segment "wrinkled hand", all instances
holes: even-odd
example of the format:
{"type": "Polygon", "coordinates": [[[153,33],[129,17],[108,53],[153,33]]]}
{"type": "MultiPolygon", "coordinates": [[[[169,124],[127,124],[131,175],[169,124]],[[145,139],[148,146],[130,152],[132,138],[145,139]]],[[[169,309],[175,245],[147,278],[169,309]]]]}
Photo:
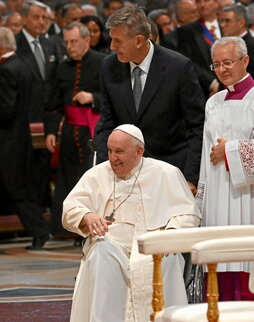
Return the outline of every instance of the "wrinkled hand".
{"type": "Polygon", "coordinates": [[[110,225],[113,223],[110,221],[108,221],[103,218],[95,213],[87,213],[82,219],[80,223],[79,228],[83,231],[87,230],[84,228],[88,228],[89,233],[92,238],[96,236],[96,235],[100,236],[104,236],[107,231],[108,233],[108,225],[110,225]]]}
{"type": "Polygon", "coordinates": [[[76,101],[83,105],[86,104],[92,103],[93,101],[93,97],[92,93],[87,92],[83,91],[81,91],[77,93],[72,99],[74,101],[76,101]]]}
{"type": "Polygon", "coordinates": [[[189,187],[191,190],[191,191],[194,196],[196,195],[197,189],[195,185],[188,181],[187,182],[187,183],[189,187]]]}
{"type": "Polygon", "coordinates": [[[45,139],[46,146],[49,151],[53,153],[55,152],[56,142],[56,136],[54,134],[50,134],[46,136],[46,141],[45,139]]]}
{"type": "Polygon", "coordinates": [[[227,141],[223,138],[218,138],[217,141],[219,143],[211,148],[210,158],[210,162],[214,165],[216,165],[222,161],[224,161],[225,149],[225,145],[227,141]]]}

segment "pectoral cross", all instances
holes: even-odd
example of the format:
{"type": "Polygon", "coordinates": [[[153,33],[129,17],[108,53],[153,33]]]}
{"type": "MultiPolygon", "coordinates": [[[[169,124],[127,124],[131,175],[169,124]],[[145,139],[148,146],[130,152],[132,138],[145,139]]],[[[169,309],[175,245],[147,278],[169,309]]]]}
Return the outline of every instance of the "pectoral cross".
{"type": "Polygon", "coordinates": [[[109,221],[114,222],[115,220],[114,215],[114,211],[109,215],[111,216],[106,216],[105,219],[109,221]]]}

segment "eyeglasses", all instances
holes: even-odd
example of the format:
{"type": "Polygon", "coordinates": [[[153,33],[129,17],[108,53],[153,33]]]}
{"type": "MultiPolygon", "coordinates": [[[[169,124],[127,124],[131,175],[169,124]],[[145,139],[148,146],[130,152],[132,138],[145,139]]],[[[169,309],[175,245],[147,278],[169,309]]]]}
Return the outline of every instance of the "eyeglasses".
{"type": "Polygon", "coordinates": [[[210,65],[210,69],[213,71],[220,68],[220,66],[223,66],[227,68],[231,68],[234,63],[241,60],[243,57],[243,56],[235,60],[224,60],[223,62],[219,63],[216,62],[216,63],[210,65]]]}

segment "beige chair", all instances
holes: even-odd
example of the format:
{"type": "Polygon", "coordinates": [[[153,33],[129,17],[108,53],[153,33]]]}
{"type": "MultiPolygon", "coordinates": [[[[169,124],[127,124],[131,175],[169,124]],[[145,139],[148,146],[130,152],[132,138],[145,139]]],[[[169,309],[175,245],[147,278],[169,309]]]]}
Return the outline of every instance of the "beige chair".
{"type": "MultiPolygon", "coordinates": [[[[154,285],[153,301],[152,303],[154,312],[150,321],[163,322],[169,321],[180,322],[190,321],[195,322],[207,321],[205,312],[208,304],[192,304],[184,306],[175,306],[167,308],[163,310],[162,277],[161,264],[162,254],[168,253],[191,252],[193,246],[197,243],[204,241],[225,238],[249,237],[254,236],[254,225],[247,225],[243,226],[231,226],[209,227],[191,228],[172,230],[151,232],[141,235],[138,240],[139,248],[140,253],[147,254],[152,254],[154,259],[154,285]],[[200,311],[202,307],[202,311],[199,317],[194,315],[194,311],[200,311]],[[180,313],[181,310],[186,310],[189,312],[182,314],[180,313]],[[181,316],[179,319],[177,315],[181,316]],[[174,309],[174,314],[172,313],[174,309]]],[[[245,321],[244,319],[237,322],[245,321]]],[[[241,258],[240,261],[244,261],[241,258]]]]}

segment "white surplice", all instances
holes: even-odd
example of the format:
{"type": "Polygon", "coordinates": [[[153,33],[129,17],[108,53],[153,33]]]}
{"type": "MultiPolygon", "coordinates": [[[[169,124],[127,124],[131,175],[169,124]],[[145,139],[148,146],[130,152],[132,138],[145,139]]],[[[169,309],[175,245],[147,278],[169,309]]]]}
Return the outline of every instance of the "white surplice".
{"type": "MultiPolygon", "coordinates": [[[[224,100],[228,90],[222,91],[211,97],[208,101],[206,107],[206,119],[204,128],[203,145],[200,174],[197,194],[196,199],[201,210],[202,216],[203,226],[236,225],[245,225],[254,224],[254,135],[254,88],[251,88],[242,100],[224,100]],[[212,146],[217,145],[217,138],[223,138],[229,141],[226,144],[225,150],[229,171],[226,170],[225,162],[221,162],[214,166],[210,161],[210,154],[212,146]]],[[[220,264],[217,271],[249,271],[249,263],[230,263],[228,264],[220,264]]]]}
{"type": "MultiPolygon", "coordinates": [[[[116,179],[115,190],[115,222],[109,227],[109,231],[104,237],[88,238],[83,248],[84,255],[77,278],[73,298],[71,321],[76,322],[134,322],[148,322],[151,311],[152,281],[152,257],[139,254],[136,239],[141,234],[148,231],[148,226],[155,229],[198,226],[200,221],[200,215],[192,195],[180,171],[176,168],[161,161],[144,158],[144,164],[135,185],[135,180],[141,165],[141,161],[126,180],[116,179]],[[117,208],[120,203],[131,193],[130,197],[117,208]],[[154,206],[159,204],[158,211],[154,211],[154,206]],[[172,205],[169,213],[168,205],[172,205]],[[159,217],[153,220],[151,210],[154,217],[159,217]],[[154,179],[158,181],[154,185],[154,179]],[[164,213],[160,213],[164,207],[164,213]],[[165,216],[167,211],[167,221],[165,216]]],[[[64,203],[63,224],[66,228],[85,236],[78,227],[81,219],[89,211],[95,212],[105,217],[111,213],[114,206],[114,197],[113,188],[114,176],[109,164],[105,162],[87,172],[66,199],[64,203]]],[[[183,279],[183,270],[184,262],[181,255],[170,255],[163,259],[164,272],[167,276],[165,284],[166,305],[186,303],[187,299],[183,279]]]]}

